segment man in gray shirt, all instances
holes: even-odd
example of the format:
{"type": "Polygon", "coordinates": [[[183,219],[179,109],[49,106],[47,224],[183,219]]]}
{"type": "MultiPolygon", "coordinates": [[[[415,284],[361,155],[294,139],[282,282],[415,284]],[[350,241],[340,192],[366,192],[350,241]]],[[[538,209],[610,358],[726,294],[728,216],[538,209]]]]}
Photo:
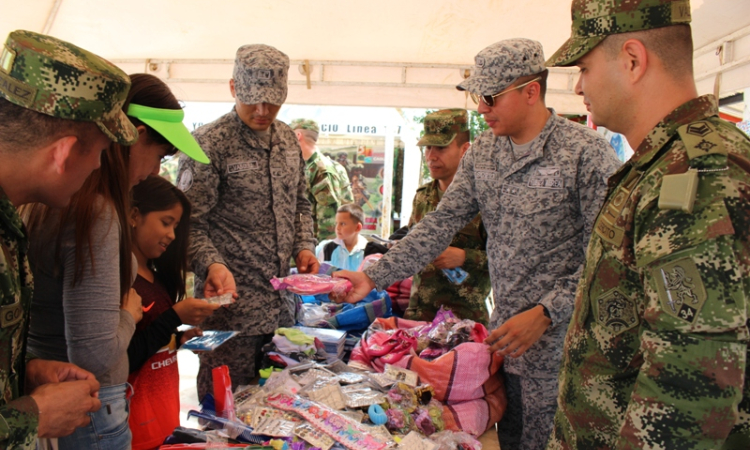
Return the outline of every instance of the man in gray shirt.
{"type": "Polygon", "coordinates": [[[342,272],[338,274],[351,280],[355,287],[345,301],[356,301],[374,287],[383,288],[418,271],[445,250],[454,234],[481,212],[488,235],[487,252],[496,307],[490,322],[491,335],[486,342],[506,357],[503,369],[508,397],[508,406],[498,431],[502,450],[543,448],[550,434],[556,407],[557,379],[564,337],[573,308],[574,295],[584,259],[585,249],[606,188],[606,179],[620,165],[613,150],[605,140],[593,131],[556,115],[544,102],[547,72],[541,44],[527,39],[511,39],[492,44],[476,55],[474,73],[457,87],[471,94],[490,129],[480,136],[463,158],[459,170],[436,210],[428,215],[377,263],[360,273],[342,272]]]}
{"type": "Polygon", "coordinates": [[[246,45],[238,49],[230,89],[235,100],[235,107],[227,114],[195,131],[194,136],[211,160],[211,165],[195,164],[191,158],[181,157],[178,172],[178,186],[192,202],[190,253],[196,280],[195,291],[211,296],[234,290],[236,281],[237,302],[217,311],[202,324],[205,329],[240,331],[239,335],[212,352],[202,354],[197,386],[200,398],[211,390],[211,369],[222,364],[228,365],[233,385],[247,384],[254,378],[262,347],[271,337],[276,328],[294,325],[295,307],[292,296],[285,291],[274,291],[269,279],[288,275],[292,256],[300,272],[317,273],[319,265],[314,254],[315,243],[310,207],[306,194],[305,165],[296,135],[287,125],[275,118],[286,98],[289,58],[277,49],[264,45],[246,45]]]}

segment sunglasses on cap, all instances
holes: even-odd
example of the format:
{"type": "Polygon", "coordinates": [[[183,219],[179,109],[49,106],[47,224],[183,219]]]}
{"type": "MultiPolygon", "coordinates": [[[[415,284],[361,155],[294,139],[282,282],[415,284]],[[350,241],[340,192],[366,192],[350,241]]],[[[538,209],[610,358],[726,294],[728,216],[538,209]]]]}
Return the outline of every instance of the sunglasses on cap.
{"type": "Polygon", "coordinates": [[[470,91],[470,96],[475,104],[479,104],[480,99],[489,107],[494,106],[494,99],[508,92],[518,89],[522,88],[534,82],[541,80],[541,76],[533,79],[527,82],[511,88],[505,90],[493,95],[478,95],[470,91]]]}

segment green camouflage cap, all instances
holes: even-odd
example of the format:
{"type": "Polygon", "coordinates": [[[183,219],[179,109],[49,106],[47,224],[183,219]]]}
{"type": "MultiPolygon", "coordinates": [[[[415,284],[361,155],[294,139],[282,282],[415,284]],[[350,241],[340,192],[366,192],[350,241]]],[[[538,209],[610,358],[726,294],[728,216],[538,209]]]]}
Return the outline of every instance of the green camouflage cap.
{"type": "Polygon", "coordinates": [[[570,66],[610,35],[657,28],[680,24],[689,24],[691,20],[691,14],[689,0],[573,0],[571,8],[572,23],[571,36],[546,63],[547,66],[570,66]]]}
{"type": "Polygon", "coordinates": [[[10,33],[0,55],[0,95],[12,103],[48,115],[65,119],[94,122],[104,134],[114,141],[127,145],[134,144],[138,136],[137,131],[122,110],[123,105],[130,88],[130,79],[124,72],[111,63],[96,55],[67,42],[49,36],[22,30],[10,33]]]}
{"type": "Polygon", "coordinates": [[[294,120],[290,123],[290,128],[293,130],[302,129],[314,132],[319,134],[319,127],[315,120],[298,118],[294,120]]]}
{"type": "Polygon", "coordinates": [[[520,77],[537,74],[545,70],[543,49],[540,43],[529,39],[517,38],[500,41],[487,47],[478,53],[475,58],[475,66],[470,76],[457,86],[457,90],[466,91],[479,95],[493,95],[504,90],[520,77]]]}
{"type": "Polygon", "coordinates": [[[280,106],[285,102],[287,95],[287,80],[290,61],[287,55],[273,47],[261,44],[241,46],[237,51],[236,55],[233,75],[235,90],[237,97],[242,103],[251,105],[262,103],[267,103],[280,106]]]}
{"type": "Polygon", "coordinates": [[[319,129],[318,125],[314,120],[298,118],[294,120],[290,123],[290,128],[293,130],[305,130],[312,134],[312,140],[317,141],[319,133],[319,129]]]}
{"type": "Polygon", "coordinates": [[[459,132],[468,131],[468,114],[466,110],[462,109],[444,109],[428,114],[424,120],[424,134],[418,142],[416,146],[431,146],[446,147],[453,141],[459,132]]]}

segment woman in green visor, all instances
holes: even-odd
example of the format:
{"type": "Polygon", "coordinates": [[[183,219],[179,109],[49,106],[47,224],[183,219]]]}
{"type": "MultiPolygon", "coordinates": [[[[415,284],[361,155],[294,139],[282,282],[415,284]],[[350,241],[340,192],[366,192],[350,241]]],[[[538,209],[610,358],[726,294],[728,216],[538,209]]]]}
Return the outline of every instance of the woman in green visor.
{"type": "Polygon", "coordinates": [[[59,449],[131,449],[132,435],[128,425],[129,403],[133,390],[129,383],[128,346],[145,309],[140,297],[131,287],[136,275],[137,265],[131,252],[131,235],[129,231],[129,190],[150,175],[157,175],[162,158],[180,150],[202,163],[209,163],[208,159],[182,123],[183,113],[181,106],[165,83],[150,74],[131,75],[132,86],[123,108],[138,131],[138,140],[130,146],[113,144],[102,153],[101,167],[93,173],[65,209],[51,209],[38,204],[31,207],[28,214],[29,234],[34,237],[30,255],[36,285],[32,303],[32,316],[29,334],[29,352],[43,358],[71,362],[94,373],[101,386],[99,397],[103,407],[91,416],[91,424],[58,441],[59,449]]]}

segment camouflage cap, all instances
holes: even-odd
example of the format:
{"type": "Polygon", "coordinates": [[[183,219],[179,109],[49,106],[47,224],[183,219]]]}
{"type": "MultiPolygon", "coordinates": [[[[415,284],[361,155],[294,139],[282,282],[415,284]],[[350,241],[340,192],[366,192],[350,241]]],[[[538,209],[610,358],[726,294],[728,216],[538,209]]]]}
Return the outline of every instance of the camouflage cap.
{"type": "Polygon", "coordinates": [[[287,80],[290,61],[287,55],[273,47],[261,44],[244,45],[237,50],[233,75],[235,90],[238,99],[245,104],[251,104],[267,103],[280,106],[285,102],[287,95],[287,80]]]}
{"type": "Polygon", "coordinates": [[[34,111],[59,118],[93,122],[111,139],[124,145],[134,144],[138,136],[137,130],[128,119],[122,109],[130,88],[130,79],[124,72],[111,63],[96,55],[67,42],[48,36],[21,29],[10,33],[0,55],[0,95],[12,103],[34,111]]]}
{"type": "Polygon", "coordinates": [[[290,123],[290,128],[293,130],[305,130],[313,141],[317,141],[319,133],[319,129],[318,125],[314,120],[298,118],[294,120],[290,123]]]}
{"type": "Polygon", "coordinates": [[[469,127],[467,110],[462,109],[444,109],[428,114],[424,120],[424,134],[418,142],[416,146],[431,146],[444,147],[449,145],[455,138],[459,132],[468,131],[469,127]]]}
{"type": "Polygon", "coordinates": [[[547,62],[547,66],[569,66],[574,65],[576,61],[594,48],[609,35],[657,28],[680,24],[687,24],[691,22],[690,0],[573,0],[571,8],[572,23],[571,36],[562,46],[547,62]]]}
{"type": "Polygon", "coordinates": [[[478,53],[475,58],[475,66],[470,76],[457,86],[457,90],[465,90],[478,95],[493,95],[502,91],[513,83],[518,78],[539,73],[545,70],[543,50],[540,42],[522,38],[516,38],[501,41],[487,47],[478,53]]]}
{"type": "Polygon", "coordinates": [[[315,120],[298,118],[294,120],[290,123],[290,128],[293,130],[302,129],[315,132],[315,133],[319,133],[319,127],[315,120]]]}

